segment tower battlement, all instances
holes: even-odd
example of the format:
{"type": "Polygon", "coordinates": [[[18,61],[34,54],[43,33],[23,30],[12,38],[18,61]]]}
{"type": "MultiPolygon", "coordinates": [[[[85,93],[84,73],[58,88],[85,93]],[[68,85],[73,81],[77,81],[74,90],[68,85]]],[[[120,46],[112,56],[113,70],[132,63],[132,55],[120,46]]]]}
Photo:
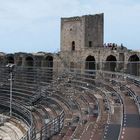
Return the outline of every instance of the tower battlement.
{"type": "Polygon", "coordinates": [[[94,48],[103,46],[103,38],[104,34],[103,30],[104,22],[104,15],[102,12],[101,14],[89,15],[84,15],[80,17],[80,16],[75,17],[61,18],[61,51],[77,51],[82,50],[88,48],[94,48]]]}

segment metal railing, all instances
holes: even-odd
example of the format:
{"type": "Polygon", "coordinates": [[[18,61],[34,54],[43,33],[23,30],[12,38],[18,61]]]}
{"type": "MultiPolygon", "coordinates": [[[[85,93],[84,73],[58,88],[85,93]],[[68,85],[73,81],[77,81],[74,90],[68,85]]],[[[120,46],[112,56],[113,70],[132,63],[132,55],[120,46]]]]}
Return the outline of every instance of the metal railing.
{"type": "MultiPolygon", "coordinates": [[[[77,68],[73,68],[72,72],[71,69],[72,68],[68,68],[66,72],[73,75],[74,74],[79,73],[77,74],[82,73],[86,78],[91,78],[92,76],[93,80],[99,73],[99,75],[101,74],[108,75],[110,78],[120,76],[125,77],[126,80],[129,80],[135,84],[135,85],[140,86],[140,77],[139,79],[140,73],[140,62],[131,63],[127,63],[126,67],[130,69],[128,70],[124,68],[125,64],[121,62],[117,63],[118,62],[103,62],[96,64],[98,63],[93,62],[94,64],[94,69],[92,69],[92,62],[88,62],[90,63],[90,68],[89,70],[88,63],[87,61],[86,68],[87,69],[77,68]],[[136,72],[134,74],[134,68],[136,68],[136,72]]],[[[33,67],[29,69],[26,67],[27,68],[21,67],[16,67],[16,73],[15,71],[14,76],[13,87],[15,82],[16,84],[17,80],[18,82],[23,84],[26,83],[36,91],[38,91],[31,95],[37,95],[42,91],[37,89],[44,85],[45,83],[49,83],[54,77],[54,70],[51,68],[43,68],[33,67]]],[[[51,120],[46,124],[42,127],[40,131],[36,132],[33,122],[32,118],[32,114],[28,115],[27,119],[25,118],[27,117],[24,118],[30,125],[28,132],[25,134],[21,140],[44,140],[44,139],[52,137],[53,135],[58,133],[62,129],[64,121],[64,111],[62,111],[57,117],[51,120]],[[32,121],[30,122],[28,119],[29,117],[32,121]]],[[[0,76],[2,85],[6,83],[7,84],[5,77],[7,78],[7,74],[9,74],[5,71],[3,70],[6,68],[2,67],[4,68],[0,68],[0,76]]],[[[15,110],[17,116],[16,117],[22,116],[20,111],[23,110],[23,105],[13,104],[12,103],[13,107],[16,111],[15,110]]],[[[81,83],[74,81],[74,84],[81,85],[81,86],[87,88],[87,83],[83,81],[81,81],[81,83]]],[[[134,97],[137,103],[140,112],[139,101],[140,103],[139,98],[135,94],[134,97]]],[[[60,73],[55,73],[57,77],[58,75],[59,77],[60,73]]],[[[82,64],[85,66],[85,63],[82,64]]],[[[91,86],[91,84],[88,85],[89,86],[91,86]]]]}

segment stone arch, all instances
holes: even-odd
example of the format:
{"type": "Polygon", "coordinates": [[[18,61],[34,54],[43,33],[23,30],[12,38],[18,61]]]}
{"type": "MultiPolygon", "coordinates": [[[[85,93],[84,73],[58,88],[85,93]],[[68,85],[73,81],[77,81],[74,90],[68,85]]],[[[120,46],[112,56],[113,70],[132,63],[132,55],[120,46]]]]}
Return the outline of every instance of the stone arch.
{"type": "Polygon", "coordinates": [[[51,82],[49,81],[52,80],[53,76],[53,56],[49,55],[47,56],[46,56],[43,62],[43,66],[46,67],[45,70],[45,74],[47,74],[47,82],[51,82]]]}
{"type": "Polygon", "coordinates": [[[15,64],[14,63],[14,56],[12,55],[11,55],[7,56],[6,60],[7,58],[7,63],[15,64]]]}
{"type": "Polygon", "coordinates": [[[131,55],[128,60],[129,61],[133,62],[138,61],[140,61],[139,57],[135,54],[133,55],[131,55]]]}
{"type": "MultiPolygon", "coordinates": [[[[96,68],[96,64],[95,57],[90,55],[88,56],[87,57],[85,61],[85,66],[86,72],[88,69],[90,73],[91,70],[95,70],[96,68]]],[[[91,71],[91,73],[92,73],[92,72],[91,71]]]]}
{"type": "Polygon", "coordinates": [[[111,55],[109,55],[106,59],[105,66],[105,70],[110,71],[116,71],[116,64],[117,60],[115,56],[111,55]]]}
{"type": "Polygon", "coordinates": [[[128,60],[128,62],[127,69],[129,74],[135,75],[139,75],[140,62],[140,58],[135,54],[133,55],[131,55],[128,60]]]}
{"type": "Polygon", "coordinates": [[[44,59],[44,65],[42,66],[47,67],[51,67],[52,69],[53,65],[53,56],[49,55],[44,59]]]}
{"type": "Polygon", "coordinates": [[[29,67],[33,67],[34,65],[34,60],[32,56],[27,56],[25,59],[25,65],[29,67]]]}

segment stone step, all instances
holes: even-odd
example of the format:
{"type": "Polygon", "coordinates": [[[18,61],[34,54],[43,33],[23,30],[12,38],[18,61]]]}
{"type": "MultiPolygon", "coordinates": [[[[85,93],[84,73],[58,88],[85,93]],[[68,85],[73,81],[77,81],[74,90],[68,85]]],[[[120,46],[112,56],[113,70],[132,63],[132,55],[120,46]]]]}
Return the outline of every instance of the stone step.
{"type": "Polygon", "coordinates": [[[22,131],[12,124],[8,122],[7,122],[3,124],[5,125],[3,126],[1,126],[0,129],[0,135],[2,135],[2,140],[18,140],[22,138],[23,136],[23,135],[22,131]]]}

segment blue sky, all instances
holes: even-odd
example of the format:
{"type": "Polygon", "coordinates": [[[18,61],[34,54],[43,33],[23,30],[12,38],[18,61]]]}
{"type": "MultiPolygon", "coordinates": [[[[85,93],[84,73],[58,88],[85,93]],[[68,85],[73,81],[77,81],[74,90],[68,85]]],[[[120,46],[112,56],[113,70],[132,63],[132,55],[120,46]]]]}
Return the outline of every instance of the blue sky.
{"type": "Polygon", "coordinates": [[[80,16],[88,14],[93,14],[104,13],[104,42],[113,42],[119,44],[123,43],[127,48],[135,50],[140,50],[139,35],[140,37],[140,0],[115,0],[117,1],[111,0],[0,0],[0,52],[12,53],[15,52],[36,52],[40,51],[51,52],[57,52],[60,47],[60,17],[80,16]]]}

